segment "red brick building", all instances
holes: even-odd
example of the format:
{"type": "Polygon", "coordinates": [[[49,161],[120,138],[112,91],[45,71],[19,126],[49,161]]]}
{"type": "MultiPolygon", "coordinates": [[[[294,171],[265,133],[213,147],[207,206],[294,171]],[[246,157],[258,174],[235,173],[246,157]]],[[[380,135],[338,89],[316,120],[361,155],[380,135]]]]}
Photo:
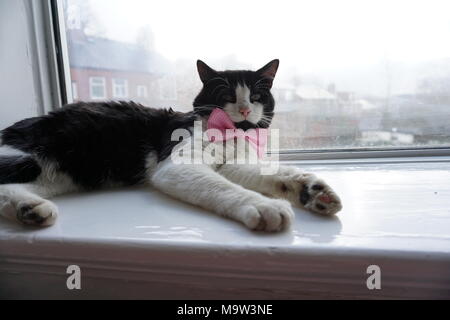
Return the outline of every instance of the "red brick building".
{"type": "Polygon", "coordinates": [[[68,34],[68,42],[72,82],[72,93],[75,101],[118,100],[133,100],[149,106],[165,106],[170,105],[177,100],[176,79],[171,64],[158,53],[148,50],[138,45],[97,37],[89,37],[79,30],[70,30],[68,34]]]}

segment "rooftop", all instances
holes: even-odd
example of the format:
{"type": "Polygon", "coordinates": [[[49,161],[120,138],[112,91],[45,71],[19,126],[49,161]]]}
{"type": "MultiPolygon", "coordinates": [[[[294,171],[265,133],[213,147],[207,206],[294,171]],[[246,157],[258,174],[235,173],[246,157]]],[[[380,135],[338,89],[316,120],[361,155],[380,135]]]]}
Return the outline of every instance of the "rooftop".
{"type": "Polygon", "coordinates": [[[161,55],[154,51],[150,51],[136,44],[122,42],[104,38],[96,37],[69,37],[70,63],[71,67],[75,68],[94,69],[121,71],[130,71],[148,73],[160,75],[171,73],[172,69],[170,62],[161,55]]]}

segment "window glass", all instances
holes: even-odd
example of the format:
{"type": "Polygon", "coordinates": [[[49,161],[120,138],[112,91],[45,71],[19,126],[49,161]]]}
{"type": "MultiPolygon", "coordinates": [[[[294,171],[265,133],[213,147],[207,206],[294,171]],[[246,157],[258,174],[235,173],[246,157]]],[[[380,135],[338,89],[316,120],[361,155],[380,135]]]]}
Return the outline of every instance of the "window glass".
{"type": "Polygon", "coordinates": [[[177,99],[177,94],[176,81],[175,77],[171,76],[163,76],[158,82],[159,87],[160,91],[160,98],[163,100],[171,100],[176,101],[177,99]]]}
{"type": "Polygon", "coordinates": [[[200,58],[216,69],[257,69],[276,57],[282,62],[272,91],[277,102],[273,128],[280,128],[282,149],[396,148],[441,147],[450,145],[450,39],[450,1],[446,0],[381,0],[377,1],[361,0],[271,1],[267,0],[253,1],[230,0],[224,5],[205,0],[186,1],[182,0],[149,1],[145,0],[64,0],[72,81],[76,81],[78,100],[133,98],[151,107],[173,107],[181,111],[191,110],[193,101],[201,86],[195,67],[195,61],[200,58]],[[112,79],[123,79],[109,90],[106,86],[112,84],[112,79]],[[90,77],[103,77],[105,81],[89,82],[90,77]]]}

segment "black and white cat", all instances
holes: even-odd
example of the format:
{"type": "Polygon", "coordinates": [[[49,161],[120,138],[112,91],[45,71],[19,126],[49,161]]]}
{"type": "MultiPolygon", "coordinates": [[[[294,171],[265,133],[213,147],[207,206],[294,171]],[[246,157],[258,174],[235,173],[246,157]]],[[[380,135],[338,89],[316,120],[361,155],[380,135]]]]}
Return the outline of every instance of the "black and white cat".
{"type": "MultiPolygon", "coordinates": [[[[29,225],[48,226],[54,224],[59,211],[54,203],[48,200],[53,196],[79,190],[90,190],[115,185],[149,184],[172,197],[200,206],[221,215],[241,222],[252,230],[278,231],[288,228],[293,220],[292,205],[321,214],[332,215],[342,209],[339,198],[328,185],[311,174],[305,174],[295,167],[280,166],[278,172],[270,175],[261,175],[259,166],[254,164],[237,164],[233,159],[243,155],[233,153],[230,160],[226,152],[224,163],[179,164],[173,161],[171,154],[178,141],[172,141],[172,132],[177,129],[186,129],[191,131],[196,120],[206,123],[212,111],[218,108],[225,111],[236,127],[244,130],[269,127],[274,114],[274,99],[270,91],[279,63],[275,59],[257,71],[215,71],[201,61],[196,62],[203,87],[193,103],[195,109],[187,114],[170,110],[148,108],[132,102],[91,102],[70,104],[47,115],[23,120],[3,130],[0,139],[0,210],[2,214],[29,225]]],[[[246,152],[252,152],[253,148],[245,148],[246,152]]]]}

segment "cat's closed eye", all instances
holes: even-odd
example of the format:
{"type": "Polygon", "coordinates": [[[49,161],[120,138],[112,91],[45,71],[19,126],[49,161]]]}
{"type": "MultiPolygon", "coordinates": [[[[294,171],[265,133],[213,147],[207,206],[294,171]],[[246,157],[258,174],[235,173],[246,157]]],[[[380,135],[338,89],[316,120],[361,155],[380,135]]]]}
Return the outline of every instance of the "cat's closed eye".
{"type": "Polygon", "coordinates": [[[235,100],[233,96],[229,95],[225,95],[222,97],[224,101],[229,102],[235,102],[235,100]]]}
{"type": "Polygon", "coordinates": [[[252,101],[257,101],[261,99],[261,95],[259,94],[254,94],[250,97],[252,101]]]}

